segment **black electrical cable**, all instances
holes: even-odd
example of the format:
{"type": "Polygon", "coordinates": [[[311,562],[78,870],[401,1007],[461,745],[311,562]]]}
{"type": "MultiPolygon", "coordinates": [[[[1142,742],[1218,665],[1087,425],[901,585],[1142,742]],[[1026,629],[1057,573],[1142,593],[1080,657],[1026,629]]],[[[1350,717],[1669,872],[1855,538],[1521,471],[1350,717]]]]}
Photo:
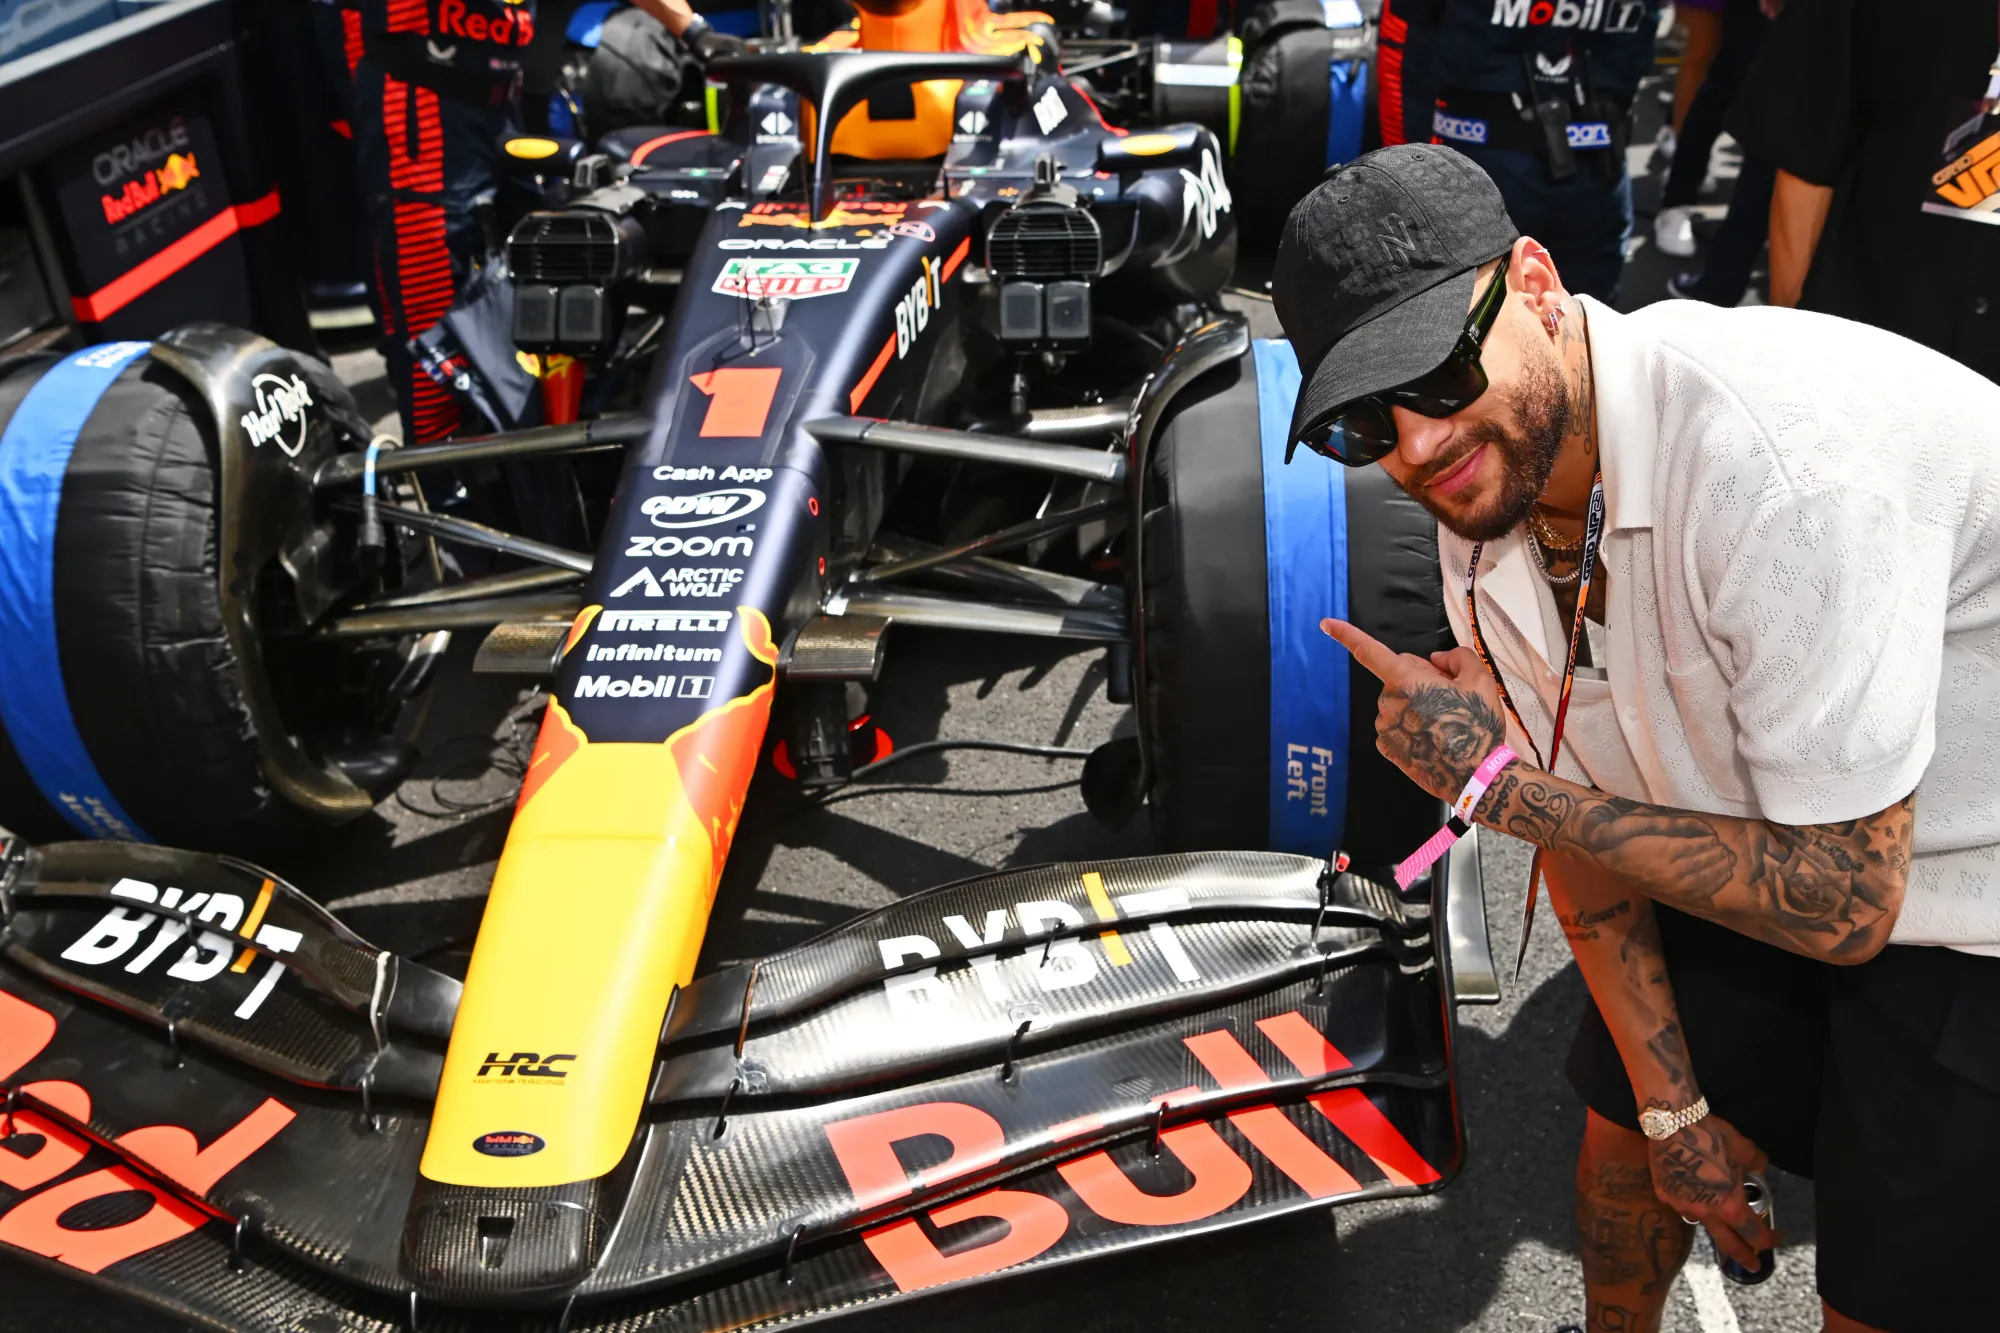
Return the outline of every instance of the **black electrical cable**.
{"type": "Polygon", "coordinates": [[[539,690],[513,706],[504,719],[505,734],[497,739],[453,738],[432,755],[449,754],[454,746],[483,746],[476,752],[450,763],[427,781],[431,809],[411,799],[406,788],[398,788],[396,802],[419,816],[436,819],[466,819],[488,814],[512,805],[518,797],[519,783],[527,771],[546,698],[539,690]],[[445,793],[444,782],[482,782],[492,772],[513,780],[503,795],[465,800],[445,793]]]}
{"type": "MultiPolygon", "coordinates": [[[[427,781],[430,809],[411,799],[406,790],[398,790],[395,800],[406,809],[426,818],[461,819],[492,813],[515,802],[519,781],[525,774],[545,697],[537,692],[511,709],[503,724],[507,734],[496,742],[486,740],[484,749],[447,766],[427,781]],[[466,800],[445,793],[445,782],[478,782],[494,771],[515,780],[505,795],[466,800]],[[464,771],[477,764],[479,772],[464,771]]],[[[1034,743],[976,739],[939,739],[910,744],[883,758],[856,768],[845,782],[812,792],[801,804],[742,832],[757,833],[807,809],[861,796],[921,791],[938,795],[1016,795],[1049,792],[1075,785],[1075,780],[1035,787],[990,789],[946,788],[928,785],[882,786],[860,791],[849,790],[866,777],[908,759],[951,750],[975,750],[1020,754],[1038,758],[1084,760],[1092,750],[1034,743]]],[[[456,744],[482,744],[463,737],[440,748],[446,753],[456,744]]]]}
{"type": "Polygon", "coordinates": [[[1024,788],[949,788],[932,785],[875,786],[859,782],[863,778],[908,758],[951,750],[983,750],[1054,759],[1088,760],[1093,750],[1019,742],[971,739],[941,739],[910,744],[877,761],[856,768],[846,781],[811,792],[796,805],[741,831],[740,836],[759,834],[802,813],[850,799],[887,794],[908,793],[955,796],[991,796],[1036,794],[1062,790],[1076,785],[1078,779],[1024,788]]]}
{"type": "Polygon", "coordinates": [[[883,758],[854,769],[849,778],[848,783],[912,757],[949,750],[980,750],[1021,754],[1037,757],[1068,759],[1087,759],[1093,751],[1085,749],[1019,742],[971,739],[938,739],[908,745],[883,758]]]}

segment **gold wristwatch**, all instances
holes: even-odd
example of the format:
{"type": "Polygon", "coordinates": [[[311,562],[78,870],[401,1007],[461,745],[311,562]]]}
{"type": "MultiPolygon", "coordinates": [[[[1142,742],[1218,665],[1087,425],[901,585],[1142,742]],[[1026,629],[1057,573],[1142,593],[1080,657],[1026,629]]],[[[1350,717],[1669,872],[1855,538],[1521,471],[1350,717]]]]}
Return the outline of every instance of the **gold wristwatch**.
{"type": "Polygon", "coordinates": [[[1710,1113],[1705,1094],[1688,1106],[1676,1111],[1649,1108],[1639,1113],[1639,1126],[1648,1138],[1655,1141],[1665,1140],[1681,1130],[1705,1118],[1710,1113]]]}

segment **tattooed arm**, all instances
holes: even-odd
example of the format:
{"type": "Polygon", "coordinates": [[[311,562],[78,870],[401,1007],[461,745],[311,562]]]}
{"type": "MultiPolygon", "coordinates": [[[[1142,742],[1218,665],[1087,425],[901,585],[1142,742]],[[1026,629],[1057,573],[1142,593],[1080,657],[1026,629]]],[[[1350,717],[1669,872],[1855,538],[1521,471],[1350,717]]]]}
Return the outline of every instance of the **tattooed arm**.
{"type": "MultiPolygon", "coordinates": [[[[1588,864],[1555,853],[1543,859],[1551,902],[1593,999],[1613,1038],[1640,1109],[1680,1110],[1702,1096],[1682,1033],[1651,903],[1588,864]]],[[[1744,1172],[1762,1167],[1763,1154],[1719,1116],[1711,1114],[1662,1141],[1645,1141],[1653,1193],[1678,1215],[1707,1226],[1721,1249],[1751,1269],[1757,1267],[1756,1251],[1771,1243],[1770,1230],[1750,1210],[1741,1186],[1744,1172]]],[[[1614,1252],[1620,1236],[1637,1244],[1638,1236],[1605,1220],[1618,1206],[1584,1192],[1578,1196],[1587,1283],[1620,1285],[1610,1274],[1636,1275],[1640,1258],[1655,1265],[1637,1293],[1649,1303],[1663,1296],[1677,1266],[1659,1270],[1661,1235],[1651,1232],[1641,1254],[1614,1252]],[[1592,1223],[1591,1209],[1605,1214],[1592,1223]]]]}
{"type": "MultiPolygon", "coordinates": [[[[1869,817],[1835,823],[1799,826],[1673,809],[1604,794],[1517,762],[1498,777],[1475,812],[1479,822],[1590,866],[1640,894],[1793,952],[1837,964],[1866,962],[1885,946],[1901,905],[1908,874],[1913,820],[1913,795],[1869,817]]],[[[1418,784],[1446,801],[1454,799],[1473,770],[1503,734],[1498,692],[1474,653],[1462,648],[1426,659],[1397,654],[1343,622],[1327,621],[1328,630],[1385,682],[1377,724],[1378,748],[1418,784]]]]}
{"type": "MultiPolygon", "coordinates": [[[[1547,860],[1551,899],[1584,977],[1617,1046],[1640,1109],[1682,1110],[1700,1097],[1682,1034],[1650,902],[1619,872],[1550,839],[1514,797],[1524,782],[1560,781],[1517,762],[1502,772],[1473,812],[1477,821],[1536,842],[1554,853],[1547,860]]],[[[1474,655],[1462,649],[1425,659],[1395,653],[1343,622],[1324,621],[1322,625],[1384,682],[1377,715],[1378,748],[1418,784],[1447,802],[1455,798],[1480,761],[1504,738],[1497,691],[1474,655]]],[[[1682,1215],[1706,1225],[1722,1250],[1754,1270],[1757,1250],[1773,1243],[1769,1226],[1750,1212],[1742,1186],[1743,1172],[1760,1164],[1762,1154],[1721,1117],[1711,1114],[1662,1141],[1646,1141],[1655,1192],[1682,1215]]],[[[1601,802],[1600,794],[1562,782],[1570,792],[1601,802]]]]}
{"type": "Polygon", "coordinates": [[[1603,794],[1543,772],[1514,765],[1494,785],[1477,813],[1481,822],[1582,862],[1651,898],[1793,952],[1833,963],[1859,963],[1875,956],[1888,941],[1907,885],[1915,795],[1864,819],[1804,826],[1676,810],[1603,794]]]}

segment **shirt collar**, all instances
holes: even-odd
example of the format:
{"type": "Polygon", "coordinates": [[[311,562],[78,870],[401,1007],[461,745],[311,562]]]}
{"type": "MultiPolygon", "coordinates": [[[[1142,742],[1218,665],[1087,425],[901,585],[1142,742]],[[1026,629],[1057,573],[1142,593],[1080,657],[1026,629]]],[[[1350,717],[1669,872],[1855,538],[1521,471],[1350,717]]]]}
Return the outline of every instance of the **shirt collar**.
{"type": "Polygon", "coordinates": [[[1586,315],[1600,458],[1606,493],[1607,531],[1653,527],[1653,474],[1658,445],[1659,418],[1645,340],[1635,320],[1586,295],[1577,298],[1586,315]]]}

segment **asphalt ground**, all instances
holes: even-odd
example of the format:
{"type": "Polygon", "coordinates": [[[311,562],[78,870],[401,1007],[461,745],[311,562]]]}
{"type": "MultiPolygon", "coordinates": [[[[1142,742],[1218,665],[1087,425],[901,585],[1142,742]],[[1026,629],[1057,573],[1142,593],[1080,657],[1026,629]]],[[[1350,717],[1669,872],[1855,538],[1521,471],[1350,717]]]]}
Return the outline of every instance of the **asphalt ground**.
{"type": "MultiPolygon", "coordinates": [[[[1573,1162],[1584,1111],[1560,1074],[1563,1056],[1587,995],[1544,903],[1519,976],[1505,981],[1501,1004],[1459,1011],[1458,1069],[1471,1150],[1462,1176],[1440,1195],[1312,1212],[959,1293],[950,1292],[847,1320],[838,1327],[1089,1330],[1478,1330],[1482,1333],[1549,1333],[1584,1316],[1571,1202],[1573,1162]]],[[[873,783],[812,804],[767,771],[758,778],[717,902],[703,967],[788,947],[854,914],[977,871],[1069,858],[1131,855],[1150,850],[1143,819],[1116,833],[1089,817],[1074,786],[1078,763],[962,751],[914,759],[873,783]]],[[[288,873],[378,944],[405,949],[468,946],[505,833],[512,782],[533,732],[535,695],[518,681],[469,675],[470,639],[457,645],[423,732],[428,757],[396,796],[288,873]]],[[[940,737],[1020,740],[1088,748],[1130,726],[1129,711],[1105,701],[1102,653],[1046,642],[896,630],[886,671],[868,706],[899,746],[940,737]]],[[[1703,1243],[1673,1290],[1665,1319],[1667,1333],[1800,1333],[1817,1328],[1810,1183],[1776,1174],[1777,1215],[1788,1239],[1772,1281],[1750,1290],[1724,1284],[1703,1243]]],[[[180,1324],[70,1290],[18,1265],[0,1261],[0,1331],[171,1332],[180,1324]]],[[[1487,832],[1482,847],[1494,951],[1504,965],[1516,955],[1527,866],[1525,847],[1487,832]]],[[[1630,308],[1663,296],[1666,277],[1684,265],[1652,250],[1642,216],[1621,304],[1630,308]]],[[[371,415],[388,415],[390,399],[372,351],[344,352],[337,363],[371,415]]],[[[1638,207],[1648,215],[1661,182],[1644,147],[1633,152],[1638,207]]],[[[1266,301],[1237,297],[1261,334],[1277,332],[1266,301]]],[[[1718,152],[1722,192],[1708,203],[1718,218],[1732,163],[1718,152]]],[[[1660,110],[1642,105],[1641,141],[1649,141],[1660,110]]]]}

